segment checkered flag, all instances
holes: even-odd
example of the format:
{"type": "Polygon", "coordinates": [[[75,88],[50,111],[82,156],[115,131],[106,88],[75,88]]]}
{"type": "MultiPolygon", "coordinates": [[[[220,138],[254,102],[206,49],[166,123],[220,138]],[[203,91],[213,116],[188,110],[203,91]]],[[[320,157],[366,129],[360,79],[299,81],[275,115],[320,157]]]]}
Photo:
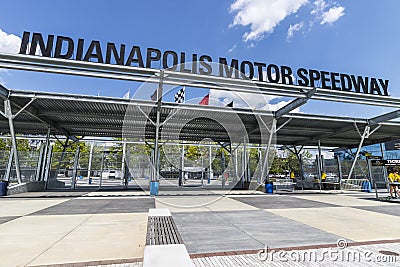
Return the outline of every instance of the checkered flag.
{"type": "Polygon", "coordinates": [[[185,98],[185,87],[181,88],[175,95],[174,98],[176,103],[183,103],[185,98]]]}

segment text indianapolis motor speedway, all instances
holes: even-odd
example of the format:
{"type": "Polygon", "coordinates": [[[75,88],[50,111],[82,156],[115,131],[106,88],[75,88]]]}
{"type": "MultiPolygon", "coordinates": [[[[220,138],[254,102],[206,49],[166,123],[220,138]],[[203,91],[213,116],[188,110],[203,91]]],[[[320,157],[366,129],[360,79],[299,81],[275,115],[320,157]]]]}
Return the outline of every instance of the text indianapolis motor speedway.
{"type": "Polygon", "coordinates": [[[218,69],[214,71],[213,58],[208,55],[189,54],[170,50],[162,51],[155,48],[147,48],[143,49],[139,46],[128,46],[124,44],[117,45],[111,41],[104,45],[100,41],[94,40],[88,42],[83,39],[74,41],[71,37],[48,35],[46,40],[41,33],[32,33],[24,31],[19,54],[36,55],[39,50],[41,56],[82,61],[88,61],[100,63],[149,68],[159,67],[164,69],[186,73],[205,75],[217,75],[221,77],[255,80],[259,82],[278,83],[290,85],[295,85],[345,91],[358,93],[388,96],[389,80],[335,72],[322,71],[313,69],[299,68],[295,71],[289,66],[270,64],[234,59],[229,60],[224,57],[218,57],[218,69]],[[296,74],[297,79],[293,79],[296,74]]]}

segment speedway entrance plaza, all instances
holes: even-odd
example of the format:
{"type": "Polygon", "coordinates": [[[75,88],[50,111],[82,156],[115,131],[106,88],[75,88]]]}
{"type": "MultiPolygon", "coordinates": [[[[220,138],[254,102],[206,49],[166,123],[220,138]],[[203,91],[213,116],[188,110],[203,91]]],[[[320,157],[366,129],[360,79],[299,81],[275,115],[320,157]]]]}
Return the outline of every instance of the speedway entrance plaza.
{"type": "Polygon", "coordinates": [[[44,184],[46,189],[90,187],[141,187],[146,190],[153,186],[151,193],[156,194],[157,185],[160,189],[170,187],[183,189],[196,186],[225,189],[240,188],[255,188],[264,183],[274,154],[271,150],[285,146],[298,156],[300,171],[295,185],[304,189],[309,181],[306,175],[312,173],[311,188],[321,188],[321,172],[334,173],[336,178],[327,182],[343,189],[361,189],[361,183],[368,180],[386,190],[386,168],[371,166],[370,161],[357,160],[362,146],[400,139],[400,122],[393,120],[399,117],[400,99],[386,96],[254,81],[145,68],[129,67],[33,56],[0,54],[0,67],[8,69],[138,82],[150,85],[149,96],[156,90],[158,98],[154,100],[126,99],[96,96],[74,95],[8,89],[0,85],[0,131],[4,137],[12,139],[12,149],[3,155],[1,175],[10,182],[10,187],[30,182],[44,184]],[[163,90],[169,86],[181,86],[229,91],[235,93],[252,93],[255,85],[260,95],[288,97],[292,100],[285,106],[276,111],[270,111],[192,104],[179,104],[162,101],[163,90]],[[331,101],[393,108],[394,111],[367,119],[290,112],[305,104],[310,100],[331,101]],[[67,145],[70,140],[77,142],[83,140],[93,142],[89,153],[72,152],[53,153],[52,149],[55,139],[67,145]],[[351,162],[324,159],[321,155],[321,147],[349,149],[358,148],[351,162]],[[40,149],[27,155],[18,150],[17,138],[39,139],[40,149]],[[320,153],[311,164],[303,162],[300,153],[305,146],[317,147],[320,153]],[[111,142],[120,144],[121,153],[105,149],[96,152],[95,143],[111,142]],[[198,146],[199,157],[190,159],[185,153],[186,145],[198,146]],[[256,163],[251,161],[250,152],[255,155],[256,163]],[[217,154],[221,147],[226,153],[217,154]]]}

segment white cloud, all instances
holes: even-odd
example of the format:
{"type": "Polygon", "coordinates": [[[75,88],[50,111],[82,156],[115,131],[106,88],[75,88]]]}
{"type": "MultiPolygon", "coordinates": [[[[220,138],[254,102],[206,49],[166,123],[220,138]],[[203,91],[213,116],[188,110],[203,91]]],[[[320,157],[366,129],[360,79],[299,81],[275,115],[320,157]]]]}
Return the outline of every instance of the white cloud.
{"type": "Polygon", "coordinates": [[[21,38],[15,35],[6,33],[0,29],[0,52],[7,53],[18,53],[19,51],[20,46],[21,42],[21,38]]]}
{"type": "MultiPolygon", "coordinates": [[[[279,98],[274,96],[265,95],[261,95],[257,93],[238,93],[227,91],[218,90],[210,89],[210,105],[219,106],[224,106],[233,101],[235,108],[248,108],[256,110],[260,110],[275,111],[279,109],[289,103],[289,101],[282,101],[272,104],[270,102],[279,98]]],[[[296,109],[291,112],[300,112],[300,108],[296,108],[296,109]]]]}
{"type": "Polygon", "coordinates": [[[255,93],[254,94],[250,93],[237,93],[229,91],[210,89],[210,97],[211,101],[210,105],[218,105],[218,103],[216,102],[220,102],[219,106],[220,105],[227,104],[233,100],[234,104],[234,107],[242,108],[259,109],[268,109],[268,102],[275,97],[270,96],[262,95],[255,93]]]}
{"type": "Polygon", "coordinates": [[[228,50],[228,53],[234,52],[232,51],[236,48],[236,44],[235,44],[228,50]]]}
{"type": "Polygon", "coordinates": [[[334,2],[330,1],[320,0],[316,0],[313,4],[313,8],[311,12],[311,14],[315,16],[315,20],[310,22],[311,27],[315,21],[319,21],[321,25],[326,24],[332,24],[345,14],[344,12],[345,8],[341,6],[334,2]]]}
{"type": "Polygon", "coordinates": [[[302,21],[299,23],[297,23],[293,25],[290,25],[287,32],[287,39],[289,39],[293,38],[295,32],[301,30],[303,28],[304,24],[304,22],[302,21]]]}
{"type": "Polygon", "coordinates": [[[238,25],[245,26],[251,25],[250,26],[251,31],[244,33],[243,38],[245,42],[254,40],[256,41],[264,38],[265,34],[272,33],[277,25],[288,16],[298,11],[300,7],[306,4],[309,0],[237,0],[230,6],[230,13],[236,13],[234,20],[230,27],[238,25]]]}
{"type": "Polygon", "coordinates": [[[346,13],[344,13],[345,8],[341,6],[337,6],[332,8],[322,14],[322,19],[320,23],[321,24],[325,24],[325,23],[329,24],[333,24],[335,22],[346,13]]]}
{"type": "Polygon", "coordinates": [[[311,12],[312,15],[320,16],[328,6],[328,4],[324,1],[326,0],[317,0],[313,3],[314,7],[311,12]]]}
{"type": "MultiPolygon", "coordinates": [[[[268,104],[268,110],[273,111],[275,111],[287,105],[290,101],[281,101],[275,104],[268,104]]],[[[295,109],[290,112],[291,113],[300,113],[300,107],[299,107],[295,109]]]]}

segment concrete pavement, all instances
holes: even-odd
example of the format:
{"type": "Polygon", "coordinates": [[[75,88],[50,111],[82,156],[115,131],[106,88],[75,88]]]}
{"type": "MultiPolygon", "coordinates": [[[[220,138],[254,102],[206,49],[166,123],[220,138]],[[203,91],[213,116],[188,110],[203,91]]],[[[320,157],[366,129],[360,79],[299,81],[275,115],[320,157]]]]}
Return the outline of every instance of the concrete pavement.
{"type": "MultiPolygon", "coordinates": [[[[387,241],[399,245],[400,234],[398,230],[400,210],[400,204],[375,201],[373,194],[355,192],[338,194],[306,194],[266,195],[260,192],[236,191],[223,195],[217,190],[197,192],[193,190],[183,192],[170,190],[165,192],[154,198],[140,191],[84,192],[59,192],[29,193],[15,197],[0,197],[0,250],[4,256],[0,262],[0,266],[44,266],[60,264],[64,266],[88,266],[114,264],[125,266],[141,266],[144,248],[147,223],[147,213],[150,208],[169,208],[187,248],[197,266],[233,266],[236,259],[221,258],[222,263],[214,262],[216,257],[222,257],[227,254],[254,255],[259,250],[267,246],[272,249],[292,247],[299,249],[305,246],[331,245],[344,238],[348,243],[369,241],[376,242],[384,247],[387,241]],[[207,265],[202,259],[211,264],[207,265]]],[[[389,249],[398,253],[400,247],[394,245],[389,249]]]]}

